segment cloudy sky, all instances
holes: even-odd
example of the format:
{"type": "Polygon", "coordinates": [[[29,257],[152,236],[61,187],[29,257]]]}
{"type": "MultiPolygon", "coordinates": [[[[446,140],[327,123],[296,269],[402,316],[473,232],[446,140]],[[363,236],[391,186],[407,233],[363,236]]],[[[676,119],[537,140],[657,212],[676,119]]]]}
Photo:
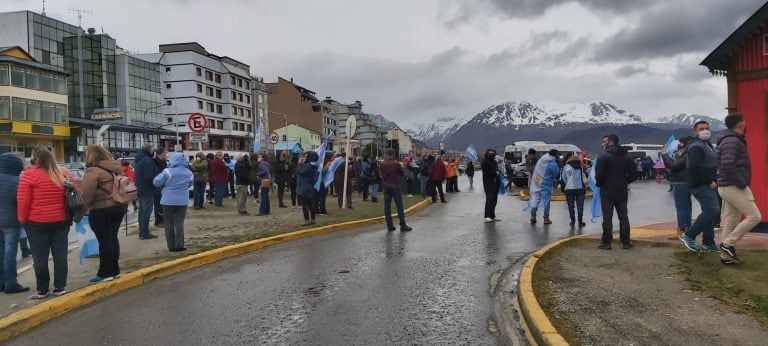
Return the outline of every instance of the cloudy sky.
{"type": "MultiPolygon", "coordinates": [[[[230,56],[250,64],[251,72],[273,82],[278,76],[291,77],[300,85],[343,102],[363,101],[366,111],[381,114],[406,126],[414,121],[426,122],[444,116],[471,116],[493,104],[518,100],[537,102],[582,103],[597,100],[606,101],[647,118],[680,113],[695,113],[723,117],[726,103],[726,80],[713,77],[698,63],[762,4],[762,0],[331,0],[128,0],[47,0],[47,15],[76,24],[77,18],[68,8],[81,8],[94,12],[84,16],[83,27],[94,27],[116,38],[119,45],[134,52],[154,52],[161,43],[197,41],[214,54],[230,56]]],[[[2,0],[0,11],[31,9],[40,12],[43,1],[2,0]]]]}

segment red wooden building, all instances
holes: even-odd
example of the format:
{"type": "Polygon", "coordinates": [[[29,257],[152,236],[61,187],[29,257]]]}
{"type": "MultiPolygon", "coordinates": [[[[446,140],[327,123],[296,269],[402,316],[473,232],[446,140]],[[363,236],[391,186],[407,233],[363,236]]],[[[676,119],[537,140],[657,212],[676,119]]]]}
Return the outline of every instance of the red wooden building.
{"type": "Polygon", "coordinates": [[[764,222],[768,220],[768,174],[767,169],[768,155],[766,134],[768,134],[768,3],[766,3],[711,53],[707,56],[701,64],[707,67],[712,74],[727,77],[728,113],[741,112],[745,117],[748,129],[747,140],[752,169],[751,188],[762,214],[764,222]]]}

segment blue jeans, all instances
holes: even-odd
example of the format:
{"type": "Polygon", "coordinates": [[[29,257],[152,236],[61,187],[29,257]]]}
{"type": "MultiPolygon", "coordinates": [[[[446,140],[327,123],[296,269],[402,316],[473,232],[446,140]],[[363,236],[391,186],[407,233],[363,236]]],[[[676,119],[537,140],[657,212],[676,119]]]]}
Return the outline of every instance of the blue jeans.
{"type": "Polygon", "coordinates": [[[701,206],[702,212],[691,226],[684,234],[691,239],[695,239],[698,235],[703,233],[702,243],[708,245],[715,244],[714,235],[714,226],[715,219],[720,212],[720,206],[719,206],[715,190],[706,185],[704,185],[691,189],[691,193],[697,200],[701,206]]]}
{"type": "Polygon", "coordinates": [[[691,227],[692,213],[692,208],[691,195],[687,183],[673,183],[672,188],[676,211],[678,229],[686,230],[691,227]]]}
{"type": "Polygon", "coordinates": [[[204,204],[204,200],[205,190],[207,183],[205,182],[199,182],[195,181],[193,187],[193,191],[194,201],[193,206],[197,208],[202,208],[204,204]]]}
{"type": "Polygon", "coordinates": [[[428,180],[429,178],[425,176],[419,175],[420,185],[421,190],[421,194],[422,198],[426,198],[428,195],[427,190],[427,186],[428,180]]]}
{"type": "Polygon", "coordinates": [[[406,226],[405,217],[403,206],[402,195],[399,189],[386,189],[383,191],[384,197],[384,211],[386,223],[388,227],[393,227],[393,221],[391,213],[391,203],[394,199],[399,220],[401,226],[406,226]]]}
{"type": "Polygon", "coordinates": [[[138,196],[139,202],[139,212],[138,216],[139,228],[139,237],[142,238],[146,237],[150,235],[149,226],[150,217],[152,216],[154,205],[154,194],[146,194],[138,196]]]}
{"type": "Polygon", "coordinates": [[[4,285],[7,288],[17,285],[17,263],[16,258],[19,245],[19,239],[21,231],[21,228],[6,228],[0,228],[3,234],[0,237],[0,251],[4,251],[0,255],[0,268],[0,284],[4,285]]]}
{"type": "Polygon", "coordinates": [[[223,183],[214,183],[214,205],[218,207],[222,207],[223,205],[223,200],[225,193],[226,195],[227,183],[225,182],[223,183]]]}
{"type": "Polygon", "coordinates": [[[270,212],[269,188],[261,188],[260,191],[260,206],[259,213],[263,215],[267,215],[271,213],[270,212]]]}
{"type": "Polygon", "coordinates": [[[370,184],[371,198],[372,200],[376,200],[377,198],[379,188],[379,184],[377,183],[372,183],[370,184]]]}

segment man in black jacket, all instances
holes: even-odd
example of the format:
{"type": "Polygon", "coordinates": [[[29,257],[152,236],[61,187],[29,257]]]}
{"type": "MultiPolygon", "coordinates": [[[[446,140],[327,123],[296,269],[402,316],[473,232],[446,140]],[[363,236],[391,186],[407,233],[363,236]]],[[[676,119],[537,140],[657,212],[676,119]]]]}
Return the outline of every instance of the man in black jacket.
{"type": "Polygon", "coordinates": [[[725,118],[725,123],[728,129],[719,133],[717,138],[718,150],[717,156],[718,176],[717,180],[718,190],[723,200],[723,211],[722,240],[719,247],[722,264],[737,264],[744,263],[736,255],[735,245],[745,234],[753,229],[761,220],[761,214],[755,202],[754,197],[749,186],[751,181],[751,166],[748,155],[745,137],[746,130],[744,116],[739,113],[732,113],[725,118]],[[747,217],[743,220],[739,221],[742,214],[747,217]]]}
{"type": "Polygon", "coordinates": [[[158,168],[156,163],[153,158],[153,147],[149,144],[145,144],[136,156],[135,179],[138,194],[139,206],[138,225],[139,223],[139,238],[143,240],[148,239],[154,239],[158,237],[150,233],[149,228],[149,221],[152,214],[155,203],[155,193],[156,189],[153,184],[153,179],[158,173],[158,168]]]}
{"type": "Polygon", "coordinates": [[[250,184],[251,169],[247,154],[241,154],[236,160],[234,173],[235,179],[237,203],[238,213],[241,215],[249,215],[246,209],[246,204],[248,193],[248,188],[250,184]]]}
{"type": "Polygon", "coordinates": [[[611,250],[611,243],[613,239],[613,214],[615,209],[619,220],[620,234],[620,239],[623,245],[623,249],[631,249],[633,246],[630,240],[630,225],[628,217],[628,185],[637,179],[637,173],[632,160],[627,154],[627,150],[619,146],[619,137],[613,133],[602,137],[602,144],[604,151],[598,157],[595,167],[595,176],[596,184],[600,189],[601,208],[603,215],[603,232],[601,244],[598,249],[611,250]]]}
{"type": "Polygon", "coordinates": [[[670,170],[670,174],[668,178],[673,194],[676,211],[678,228],[677,234],[670,237],[669,240],[676,240],[690,227],[692,216],[692,205],[690,192],[687,183],[688,177],[686,163],[687,158],[686,153],[687,150],[686,145],[695,138],[686,136],[679,139],[678,147],[678,151],[674,153],[674,156],[670,158],[666,150],[662,149],[662,157],[666,167],[670,170]]]}
{"type": "MultiPolygon", "coordinates": [[[[160,202],[162,198],[162,189],[155,189],[154,200],[154,212],[155,218],[154,225],[158,227],[163,226],[164,222],[163,208],[160,202]]],[[[157,168],[157,172],[159,173],[163,171],[167,168],[167,152],[162,146],[155,151],[154,161],[157,168]]]]}
{"type": "Polygon", "coordinates": [[[709,141],[711,137],[710,126],[706,121],[699,121],[694,126],[696,138],[687,144],[687,158],[686,163],[688,170],[688,185],[692,195],[698,200],[702,211],[691,226],[680,238],[685,247],[694,252],[701,250],[706,251],[718,251],[718,247],[715,243],[714,236],[714,228],[715,220],[720,212],[720,208],[715,190],[717,186],[717,166],[715,149],[709,141]],[[703,232],[702,246],[696,244],[696,237],[703,232]]]}
{"type": "Polygon", "coordinates": [[[495,211],[498,199],[499,187],[498,168],[498,164],[495,158],[497,152],[493,149],[488,149],[484,156],[481,166],[483,181],[483,186],[486,197],[485,208],[485,217],[484,221],[488,223],[497,221],[501,221],[496,218],[495,211]]]}

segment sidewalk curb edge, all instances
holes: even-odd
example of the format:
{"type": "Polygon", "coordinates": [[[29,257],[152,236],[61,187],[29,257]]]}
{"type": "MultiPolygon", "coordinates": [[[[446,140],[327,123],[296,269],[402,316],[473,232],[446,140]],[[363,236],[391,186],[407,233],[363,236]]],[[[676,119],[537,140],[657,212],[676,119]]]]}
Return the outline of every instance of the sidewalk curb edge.
{"type": "MultiPolygon", "coordinates": [[[[384,221],[384,216],[350,221],[261,238],[238,244],[234,244],[192,255],[157,264],[128,273],[115,280],[84,287],[73,291],[64,295],[18,311],[0,320],[0,342],[4,341],[21,334],[41,324],[64,314],[71,310],[87,305],[101,299],[147,282],[207,264],[265,248],[277,244],[306,237],[334,232],[363,226],[384,221]]],[[[425,199],[408,208],[405,212],[409,215],[430,205],[430,199],[425,199]]]]}

